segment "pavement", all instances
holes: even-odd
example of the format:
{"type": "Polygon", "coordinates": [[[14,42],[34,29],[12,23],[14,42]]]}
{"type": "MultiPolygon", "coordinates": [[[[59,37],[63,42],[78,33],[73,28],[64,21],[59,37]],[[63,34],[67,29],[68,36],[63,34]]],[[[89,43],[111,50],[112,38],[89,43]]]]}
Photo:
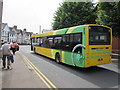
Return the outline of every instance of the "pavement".
{"type": "MultiPolygon", "coordinates": [[[[1,63],[0,67],[0,89],[3,88],[48,88],[44,83],[36,74],[32,68],[24,61],[22,56],[21,56],[18,51],[15,56],[14,55],[15,61],[12,65],[12,68],[14,69],[9,70],[5,69],[3,70],[1,69],[2,67],[2,63],[0,60],[0,65],[1,63]]],[[[118,62],[118,59],[116,58],[115,57],[111,64],[106,65],[106,68],[110,69],[116,72],[119,72],[115,69],[118,68],[118,63],[115,62],[118,62]]],[[[101,67],[104,67],[104,65],[101,65],[101,67]]]]}
{"type": "Polygon", "coordinates": [[[8,70],[9,69],[1,69],[2,63],[0,66],[0,73],[1,75],[0,74],[1,79],[0,77],[2,89],[3,88],[47,88],[47,87],[36,74],[28,64],[26,63],[25,62],[21,56],[20,56],[18,52],[17,52],[15,56],[14,55],[15,61],[12,65],[12,69],[8,70]]]}
{"type": "Polygon", "coordinates": [[[120,65],[120,54],[114,53],[112,53],[112,62],[113,64],[120,65]]]}

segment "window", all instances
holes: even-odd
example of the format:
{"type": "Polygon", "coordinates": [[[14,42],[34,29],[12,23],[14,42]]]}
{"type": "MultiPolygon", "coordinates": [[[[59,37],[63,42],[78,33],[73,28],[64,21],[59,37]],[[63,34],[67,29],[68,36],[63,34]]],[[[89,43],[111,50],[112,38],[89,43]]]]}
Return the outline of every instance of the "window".
{"type": "Polygon", "coordinates": [[[73,42],[74,35],[72,33],[70,36],[70,43],[74,43],[73,42]]]}
{"type": "Polygon", "coordinates": [[[74,41],[72,42],[77,43],[79,44],[82,43],[82,39],[81,35],[82,37],[81,33],[77,34],[74,34],[74,40],[73,38],[74,41]]]}
{"type": "Polygon", "coordinates": [[[50,48],[54,48],[55,46],[53,41],[53,37],[51,36],[52,37],[48,37],[48,42],[47,47],[50,48]]]}
{"type": "Polygon", "coordinates": [[[62,48],[62,50],[69,51],[70,51],[70,45],[69,47],[70,41],[70,35],[69,34],[67,35],[63,35],[62,38],[61,42],[62,48]]]}
{"type": "MultiPolygon", "coordinates": [[[[75,33],[77,34],[73,34],[73,43],[71,43],[71,48],[72,46],[71,51],[72,51],[74,47],[78,44],[82,44],[82,33],[75,33]]],[[[82,49],[83,48],[79,47],[75,49],[74,53],[78,53],[78,52],[82,53],[82,49]]]]}
{"type": "Polygon", "coordinates": [[[55,37],[54,39],[54,43],[60,44],[61,42],[61,37],[55,37]]]}
{"type": "Polygon", "coordinates": [[[32,41],[32,45],[37,46],[39,45],[39,38],[33,38],[32,41]]]}
{"type": "Polygon", "coordinates": [[[89,35],[90,39],[89,40],[89,44],[92,45],[109,45],[110,43],[110,30],[109,29],[105,27],[96,26],[93,26],[89,27],[90,34],[89,35]]]}
{"type": "Polygon", "coordinates": [[[43,39],[39,38],[39,46],[43,45],[42,44],[42,40],[43,39]]]}
{"type": "Polygon", "coordinates": [[[60,36],[54,36],[54,48],[59,49],[63,48],[61,46],[62,37],[60,36]]]}
{"type": "Polygon", "coordinates": [[[62,39],[64,43],[69,43],[70,41],[70,35],[63,35],[63,39],[62,39]]]}
{"type": "MultiPolygon", "coordinates": [[[[33,38],[32,41],[34,45],[41,46],[42,47],[55,49],[62,50],[70,52],[72,52],[73,48],[78,44],[82,44],[82,33],[77,33],[73,34],[59,35],[49,36],[45,37],[33,38]]],[[[78,51],[82,52],[82,48],[78,47],[75,51],[75,53],[78,53],[78,51]]],[[[102,36],[101,39],[106,38],[102,36]]]]}
{"type": "Polygon", "coordinates": [[[47,47],[48,42],[47,37],[43,37],[42,40],[42,45],[43,47],[47,47]]]}
{"type": "MultiPolygon", "coordinates": [[[[78,44],[82,44],[82,33],[77,33],[73,34],[63,35],[62,38],[61,42],[62,50],[69,51],[71,52],[76,45],[78,44]]],[[[77,50],[82,50],[78,48],[79,49],[75,50],[77,53],[77,50]]]]}

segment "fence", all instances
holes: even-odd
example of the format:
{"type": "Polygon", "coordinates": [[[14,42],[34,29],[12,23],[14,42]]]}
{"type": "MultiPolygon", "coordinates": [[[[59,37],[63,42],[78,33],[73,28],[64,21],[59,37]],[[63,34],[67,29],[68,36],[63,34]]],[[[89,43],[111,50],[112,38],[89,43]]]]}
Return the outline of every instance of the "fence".
{"type": "Polygon", "coordinates": [[[113,37],[112,40],[112,48],[114,53],[120,53],[120,38],[117,37],[113,37]]]}

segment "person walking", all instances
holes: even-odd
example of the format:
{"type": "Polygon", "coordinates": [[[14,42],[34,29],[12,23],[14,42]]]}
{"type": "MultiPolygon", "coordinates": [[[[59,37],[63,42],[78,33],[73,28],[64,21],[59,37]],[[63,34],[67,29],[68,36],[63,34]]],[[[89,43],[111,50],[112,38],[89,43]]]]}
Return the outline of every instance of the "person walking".
{"type": "Polygon", "coordinates": [[[15,42],[12,42],[10,45],[10,50],[12,50],[13,54],[14,56],[16,51],[15,45],[15,42]]]}
{"type": "Polygon", "coordinates": [[[2,58],[3,62],[3,66],[2,69],[5,69],[6,67],[6,65],[8,70],[9,68],[10,70],[10,61],[9,56],[13,54],[11,53],[10,48],[10,44],[6,43],[8,42],[6,40],[2,46],[2,51],[3,57],[2,58]],[[7,59],[7,65],[6,64],[6,57],[7,59]]]}
{"type": "Polygon", "coordinates": [[[19,51],[19,45],[16,43],[14,43],[16,51],[19,51]]]}

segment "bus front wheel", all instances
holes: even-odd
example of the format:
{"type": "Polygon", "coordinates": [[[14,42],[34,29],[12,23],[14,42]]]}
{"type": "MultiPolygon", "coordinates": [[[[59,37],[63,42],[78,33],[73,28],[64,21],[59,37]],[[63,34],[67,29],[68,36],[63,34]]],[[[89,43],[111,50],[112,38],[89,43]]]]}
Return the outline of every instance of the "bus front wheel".
{"type": "Polygon", "coordinates": [[[60,64],[61,63],[60,60],[60,55],[58,54],[56,54],[55,58],[56,62],[60,64]]]}

